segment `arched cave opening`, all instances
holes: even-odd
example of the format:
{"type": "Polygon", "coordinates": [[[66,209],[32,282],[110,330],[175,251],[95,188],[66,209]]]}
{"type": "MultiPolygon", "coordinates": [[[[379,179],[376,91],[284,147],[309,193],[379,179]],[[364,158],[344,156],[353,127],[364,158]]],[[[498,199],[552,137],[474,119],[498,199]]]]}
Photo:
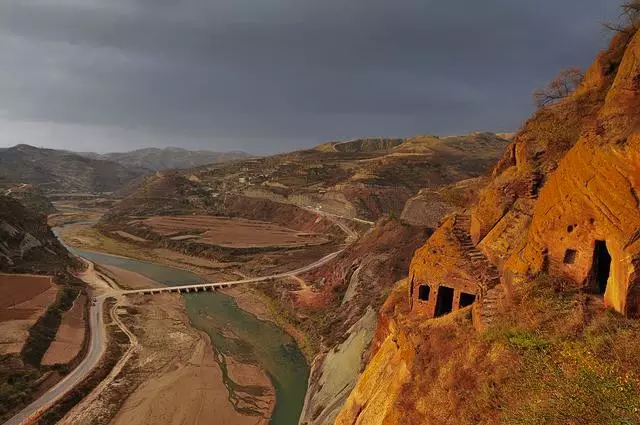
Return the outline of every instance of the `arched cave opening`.
{"type": "Polygon", "coordinates": [[[599,294],[603,295],[606,291],[608,279],[610,275],[612,258],[609,252],[605,241],[601,240],[597,240],[595,243],[591,275],[591,286],[592,290],[599,294]]]}

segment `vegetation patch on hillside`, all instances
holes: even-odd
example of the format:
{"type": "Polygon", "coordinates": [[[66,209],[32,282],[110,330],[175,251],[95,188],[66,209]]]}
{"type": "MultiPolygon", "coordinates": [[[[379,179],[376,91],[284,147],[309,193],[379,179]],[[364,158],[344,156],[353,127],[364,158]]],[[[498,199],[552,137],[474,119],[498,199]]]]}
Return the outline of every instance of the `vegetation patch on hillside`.
{"type": "Polygon", "coordinates": [[[425,324],[420,331],[422,338],[413,367],[414,380],[404,388],[400,403],[407,416],[406,424],[437,424],[441,423],[526,425],[541,424],[636,424],[640,415],[640,324],[604,308],[600,299],[576,290],[569,290],[561,279],[544,276],[517,289],[511,304],[499,317],[497,326],[482,335],[473,331],[469,310],[425,324]]]}

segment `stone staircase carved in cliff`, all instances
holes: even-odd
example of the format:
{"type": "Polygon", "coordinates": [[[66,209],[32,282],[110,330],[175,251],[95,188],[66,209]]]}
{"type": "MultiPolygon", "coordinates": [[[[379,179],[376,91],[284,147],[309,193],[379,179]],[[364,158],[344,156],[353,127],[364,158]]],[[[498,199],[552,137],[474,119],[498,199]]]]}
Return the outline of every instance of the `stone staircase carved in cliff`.
{"type": "Polygon", "coordinates": [[[543,180],[543,176],[537,172],[533,172],[524,179],[514,184],[505,186],[503,189],[504,196],[513,202],[519,198],[524,198],[534,200],[538,198],[539,190],[543,180]]]}
{"type": "Polygon", "coordinates": [[[525,196],[530,199],[537,199],[540,186],[542,182],[543,176],[535,172],[530,174],[526,180],[527,190],[525,196]]]}
{"type": "Polygon", "coordinates": [[[497,309],[498,302],[504,294],[504,289],[500,282],[500,274],[497,269],[480,250],[478,250],[472,240],[469,232],[471,221],[471,216],[464,214],[457,214],[454,218],[454,222],[452,232],[457,241],[462,248],[465,256],[471,265],[472,275],[478,287],[477,299],[474,308],[474,314],[478,314],[482,326],[490,326],[494,319],[497,309]]]}
{"type": "Polygon", "coordinates": [[[477,318],[480,324],[484,328],[489,327],[494,324],[496,316],[498,312],[499,305],[502,301],[505,295],[504,286],[499,284],[488,290],[486,294],[479,300],[477,306],[474,306],[474,315],[478,316],[477,318]]]}

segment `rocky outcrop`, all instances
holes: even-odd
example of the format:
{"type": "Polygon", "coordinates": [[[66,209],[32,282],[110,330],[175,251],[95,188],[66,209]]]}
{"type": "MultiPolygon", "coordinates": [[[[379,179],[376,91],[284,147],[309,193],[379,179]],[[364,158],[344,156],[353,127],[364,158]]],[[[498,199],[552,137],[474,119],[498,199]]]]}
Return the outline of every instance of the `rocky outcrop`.
{"type": "MultiPolygon", "coordinates": [[[[604,294],[607,305],[627,314],[638,310],[634,288],[638,253],[637,233],[640,223],[638,188],[638,143],[640,137],[636,130],[640,107],[640,65],[636,58],[640,52],[640,42],[637,34],[632,41],[618,36],[609,49],[598,57],[579,90],[562,102],[542,109],[526,123],[493,171],[488,185],[482,190],[472,211],[468,239],[464,230],[453,227],[452,232],[465,252],[459,250],[448,256],[444,267],[442,254],[436,249],[419,251],[412,264],[412,274],[420,280],[413,285],[422,285],[426,279],[449,283],[453,287],[468,288],[470,284],[457,282],[454,275],[460,274],[465,263],[484,262],[493,283],[486,285],[480,281],[478,273],[472,271],[467,275],[485,291],[499,284],[498,270],[502,270],[507,292],[512,284],[541,272],[560,274],[570,277],[576,284],[604,294]],[[437,265],[442,270],[431,270],[429,264],[437,265]]],[[[412,291],[418,307],[423,307],[416,292],[412,291]]],[[[426,305],[435,313],[434,306],[431,301],[426,305]]],[[[437,243],[429,241],[425,247],[437,243]]]]}
{"type": "MultiPolygon", "coordinates": [[[[526,212],[531,217],[531,201],[528,206],[516,205],[518,201],[536,200],[539,191],[546,183],[546,176],[551,175],[565,155],[578,141],[583,131],[596,122],[598,113],[611,87],[628,40],[623,37],[615,37],[608,49],[600,54],[593,66],[589,69],[583,82],[576,92],[560,102],[540,109],[527,121],[516,135],[499,162],[494,166],[489,183],[481,192],[472,213],[472,223],[471,232],[474,242],[482,245],[486,236],[514,209],[526,212]]],[[[484,252],[491,258],[505,256],[501,249],[497,249],[492,252],[484,252]]],[[[491,251],[491,244],[487,244],[483,248],[491,251]]],[[[494,231],[493,239],[498,237],[494,231]]]]}

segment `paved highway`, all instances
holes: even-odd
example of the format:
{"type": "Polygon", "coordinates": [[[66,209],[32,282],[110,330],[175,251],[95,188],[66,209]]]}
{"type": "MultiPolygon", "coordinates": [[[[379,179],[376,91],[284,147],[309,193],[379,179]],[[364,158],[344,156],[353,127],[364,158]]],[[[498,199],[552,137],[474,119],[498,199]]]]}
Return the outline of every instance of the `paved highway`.
{"type": "Polygon", "coordinates": [[[87,354],[80,364],[69,374],[47,392],[8,421],[3,425],[17,425],[28,423],[29,419],[35,418],[42,413],[55,402],[85,379],[90,372],[97,364],[100,360],[105,350],[106,344],[106,334],[103,321],[103,311],[104,301],[106,296],[102,296],[97,299],[95,305],[90,306],[89,317],[89,323],[91,340],[87,354]]]}

